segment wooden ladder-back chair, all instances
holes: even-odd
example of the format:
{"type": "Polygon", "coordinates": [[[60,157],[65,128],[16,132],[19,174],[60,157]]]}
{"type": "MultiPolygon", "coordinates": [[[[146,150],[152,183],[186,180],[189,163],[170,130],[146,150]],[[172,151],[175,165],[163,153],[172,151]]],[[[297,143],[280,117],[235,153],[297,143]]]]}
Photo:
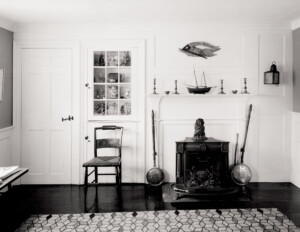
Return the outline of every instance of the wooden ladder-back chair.
{"type": "Polygon", "coordinates": [[[121,186],[122,172],[122,167],[121,163],[122,153],[122,147],[123,127],[112,125],[108,126],[104,126],[100,127],[94,129],[94,158],[84,163],[83,166],[85,169],[85,174],[84,183],[86,188],[90,184],[98,184],[98,175],[116,175],[116,182],[117,186],[121,186]],[[115,136],[119,138],[97,138],[97,132],[101,130],[105,131],[109,130],[114,131],[118,131],[119,136],[115,136]],[[108,156],[98,155],[98,149],[103,149],[104,148],[117,149],[117,155],[112,156],[108,156]],[[98,167],[115,167],[115,173],[98,173],[98,167]],[[95,181],[88,183],[88,178],[93,172],[95,176],[95,181]],[[88,174],[88,168],[93,168],[95,169],[88,174]]]}

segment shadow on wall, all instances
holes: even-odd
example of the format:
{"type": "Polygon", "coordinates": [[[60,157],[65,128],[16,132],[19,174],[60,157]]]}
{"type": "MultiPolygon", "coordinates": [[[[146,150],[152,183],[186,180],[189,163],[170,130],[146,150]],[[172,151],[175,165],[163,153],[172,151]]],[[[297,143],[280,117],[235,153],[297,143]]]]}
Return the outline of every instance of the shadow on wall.
{"type": "Polygon", "coordinates": [[[299,28],[293,31],[293,100],[293,111],[299,113],[300,111],[300,66],[300,28],[299,28]]]}
{"type": "Polygon", "coordinates": [[[0,59],[0,69],[4,69],[3,94],[2,102],[0,100],[0,129],[12,126],[12,121],[13,121],[12,117],[13,105],[13,78],[12,74],[13,72],[13,32],[7,30],[0,27],[0,52],[1,50],[0,59]]]}

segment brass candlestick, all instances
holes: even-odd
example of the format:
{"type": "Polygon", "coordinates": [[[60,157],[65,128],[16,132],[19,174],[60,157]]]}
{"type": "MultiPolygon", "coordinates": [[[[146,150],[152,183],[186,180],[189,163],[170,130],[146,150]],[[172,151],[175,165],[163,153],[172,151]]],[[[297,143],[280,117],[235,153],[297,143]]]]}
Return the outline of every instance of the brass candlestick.
{"type": "Polygon", "coordinates": [[[242,91],[242,94],[248,94],[251,93],[247,91],[247,78],[244,78],[244,91],[242,91]]]}
{"type": "Polygon", "coordinates": [[[156,78],[154,78],[153,83],[153,94],[157,94],[156,89],[156,78]]]}
{"type": "Polygon", "coordinates": [[[221,86],[220,90],[222,90],[218,93],[221,94],[225,94],[225,92],[223,90],[223,80],[221,80],[221,86]]]}
{"type": "Polygon", "coordinates": [[[177,90],[177,80],[175,80],[175,90],[174,94],[179,94],[179,92],[177,90]]]}

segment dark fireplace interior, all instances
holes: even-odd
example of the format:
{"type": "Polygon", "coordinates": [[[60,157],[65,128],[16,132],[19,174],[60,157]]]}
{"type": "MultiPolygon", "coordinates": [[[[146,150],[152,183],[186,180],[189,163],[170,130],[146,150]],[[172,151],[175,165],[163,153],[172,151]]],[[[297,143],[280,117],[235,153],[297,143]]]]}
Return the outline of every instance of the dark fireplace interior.
{"type": "Polygon", "coordinates": [[[201,194],[205,193],[218,194],[226,194],[235,192],[236,188],[232,182],[229,174],[228,153],[229,142],[216,140],[217,139],[211,138],[202,141],[198,141],[194,138],[186,138],[184,141],[176,142],[176,182],[174,190],[179,192],[183,192],[187,194],[201,194]]]}
{"type": "Polygon", "coordinates": [[[215,188],[220,187],[225,183],[226,183],[228,166],[227,161],[226,154],[222,154],[220,151],[214,150],[210,150],[209,148],[204,151],[200,152],[192,151],[187,151],[184,156],[184,184],[189,190],[206,189],[211,189],[215,188]]]}

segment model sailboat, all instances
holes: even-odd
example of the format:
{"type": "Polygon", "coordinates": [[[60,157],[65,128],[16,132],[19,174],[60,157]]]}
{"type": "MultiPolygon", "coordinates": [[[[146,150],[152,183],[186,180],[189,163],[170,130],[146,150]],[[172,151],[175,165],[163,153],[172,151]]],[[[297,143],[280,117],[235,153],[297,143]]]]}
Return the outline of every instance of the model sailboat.
{"type": "Polygon", "coordinates": [[[205,73],[203,71],[203,74],[201,80],[201,85],[198,85],[195,69],[194,67],[194,72],[195,82],[196,86],[187,86],[188,91],[189,93],[198,94],[204,94],[210,91],[212,89],[210,88],[215,88],[213,87],[208,87],[206,83],[205,73]],[[203,85],[202,83],[203,80],[203,85]]]}

